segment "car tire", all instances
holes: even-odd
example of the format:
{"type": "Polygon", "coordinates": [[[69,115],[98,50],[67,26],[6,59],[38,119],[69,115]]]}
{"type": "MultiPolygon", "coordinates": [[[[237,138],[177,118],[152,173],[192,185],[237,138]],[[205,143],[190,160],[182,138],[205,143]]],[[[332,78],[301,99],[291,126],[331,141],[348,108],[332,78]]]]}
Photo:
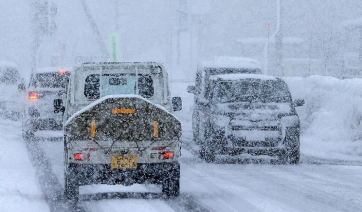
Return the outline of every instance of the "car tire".
{"type": "Polygon", "coordinates": [[[77,179],[74,173],[75,170],[73,170],[68,167],[65,172],[65,188],[64,195],[67,200],[73,200],[78,201],[79,195],[79,187],[77,179]]]}
{"type": "Polygon", "coordinates": [[[204,148],[202,148],[199,153],[200,154],[200,158],[204,160],[208,163],[213,163],[215,160],[215,153],[211,150],[204,148]]]}
{"type": "Polygon", "coordinates": [[[288,162],[290,164],[298,164],[300,159],[300,150],[299,145],[298,147],[288,153],[287,163],[288,162]]]}
{"type": "Polygon", "coordinates": [[[26,130],[22,132],[23,139],[27,141],[33,140],[35,136],[34,137],[34,133],[28,130],[26,130]]]}
{"type": "Polygon", "coordinates": [[[286,137],[288,138],[285,142],[286,151],[285,151],[283,155],[280,156],[280,161],[285,164],[298,164],[300,159],[300,143],[299,128],[291,128],[289,132],[288,131],[286,137]]]}
{"type": "Polygon", "coordinates": [[[169,198],[172,197],[178,197],[180,193],[180,168],[178,165],[178,168],[172,170],[166,173],[168,175],[163,179],[162,186],[162,194],[169,198]]]}

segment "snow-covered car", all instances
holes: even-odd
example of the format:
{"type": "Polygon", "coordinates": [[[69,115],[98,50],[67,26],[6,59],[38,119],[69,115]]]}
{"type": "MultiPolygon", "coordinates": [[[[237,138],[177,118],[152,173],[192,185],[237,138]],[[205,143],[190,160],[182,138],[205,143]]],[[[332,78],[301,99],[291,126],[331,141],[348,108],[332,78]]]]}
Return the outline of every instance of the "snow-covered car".
{"type": "Polygon", "coordinates": [[[0,113],[1,117],[9,118],[14,120],[18,120],[20,118],[22,110],[22,95],[25,90],[24,80],[20,76],[16,64],[9,62],[0,62],[0,90],[2,91],[0,103],[0,113]]]}
{"type": "Polygon", "coordinates": [[[224,75],[215,75],[210,77],[210,82],[205,95],[205,100],[200,101],[200,105],[197,109],[201,113],[199,131],[197,135],[200,141],[200,156],[208,162],[214,161],[216,155],[232,155],[249,154],[253,156],[258,155],[264,155],[276,157],[281,163],[298,164],[300,155],[300,121],[295,107],[304,105],[304,99],[298,99],[293,102],[288,86],[282,79],[270,76],[255,74],[228,74],[224,75]]]}
{"type": "Polygon", "coordinates": [[[67,88],[69,82],[70,70],[69,68],[52,67],[44,67],[36,70],[36,72],[31,75],[29,86],[27,90],[28,94],[27,100],[24,105],[25,105],[23,122],[23,135],[25,139],[34,136],[34,133],[38,131],[62,131],[63,117],[65,108],[64,104],[66,100],[67,88]]]}
{"type": "Polygon", "coordinates": [[[69,199],[78,199],[79,186],[94,184],[113,184],[131,185],[135,183],[141,184],[147,182],[162,185],[162,193],[167,196],[179,196],[180,182],[180,166],[178,159],[181,154],[180,138],[181,134],[181,123],[169,112],[181,110],[182,106],[180,97],[175,97],[171,100],[167,73],[161,64],[153,62],[125,62],[121,63],[86,63],[72,70],[64,120],[65,181],[65,196],[69,199]]]}
{"type": "Polygon", "coordinates": [[[205,61],[200,63],[196,73],[195,86],[188,86],[187,89],[188,92],[194,94],[194,108],[192,116],[193,139],[196,144],[200,144],[201,142],[202,135],[199,135],[200,131],[200,119],[203,115],[201,108],[203,107],[202,103],[206,100],[207,89],[209,85],[209,78],[214,75],[223,74],[240,74],[244,73],[255,74],[261,74],[261,66],[259,62],[255,60],[249,58],[231,57],[216,57],[211,61],[205,61]]]}

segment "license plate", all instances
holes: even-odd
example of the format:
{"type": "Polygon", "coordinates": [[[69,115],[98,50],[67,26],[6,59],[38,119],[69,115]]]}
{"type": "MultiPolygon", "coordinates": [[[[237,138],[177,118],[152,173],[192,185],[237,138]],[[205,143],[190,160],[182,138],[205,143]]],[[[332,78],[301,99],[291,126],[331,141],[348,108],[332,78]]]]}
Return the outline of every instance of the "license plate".
{"type": "Polygon", "coordinates": [[[112,156],[111,159],[111,168],[114,169],[136,169],[137,167],[137,155],[119,155],[115,156],[112,156]]]}

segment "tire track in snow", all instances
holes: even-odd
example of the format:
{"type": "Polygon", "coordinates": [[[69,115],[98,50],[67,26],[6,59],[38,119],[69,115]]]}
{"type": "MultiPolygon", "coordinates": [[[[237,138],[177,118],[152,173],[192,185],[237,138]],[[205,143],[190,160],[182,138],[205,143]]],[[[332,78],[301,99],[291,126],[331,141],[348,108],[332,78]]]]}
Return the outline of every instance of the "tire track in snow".
{"type": "Polygon", "coordinates": [[[26,146],[30,160],[33,165],[35,169],[37,178],[44,196],[52,212],[87,212],[80,203],[64,201],[63,196],[63,192],[64,190],[62,185],[57,178],[56,174],[52,171],[52,167],[48,159],[43,151],[39,146],[38,140],[33,138],[25,139],[26,146]]]}

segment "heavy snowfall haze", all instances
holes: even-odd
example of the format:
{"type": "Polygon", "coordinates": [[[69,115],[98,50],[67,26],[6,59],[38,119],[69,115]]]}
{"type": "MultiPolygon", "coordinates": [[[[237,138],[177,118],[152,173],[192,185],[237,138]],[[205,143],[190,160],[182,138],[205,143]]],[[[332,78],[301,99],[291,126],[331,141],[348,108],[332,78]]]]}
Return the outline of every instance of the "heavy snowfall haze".
{"type": "MultiPolygon", "coordinates": [[[[168,69],[172,69],[172,78],[190,79],[194,74],[198,62],[202,60],[209,60],[216,56],[243,56],[255,58],[264,63],[263,43],[239,43],[241,39],[256,38],[264,38],[268,36],[267,24],[270,23],[269,37],[271,37],[277,27],[276,1],[272,0],[259,1],[255,0],[229,0],[225,1],[215,0],[178,0],[166,1],[160,0],[120,1],[110,0],[104,1],[90,0],[84,1],[100,34],[99,38],[91,26],[81,1],[66,0],[62,1],[51,1],[56,4],[57,12],[53,19],[57,27],[53,34],[40,36],[38,49],[34,44],[34,27],[38,20],[34,16],[36,0],[28,1],[21,1],[1,0],[0,5],[1,46],[0,60],[15,62],[19,67],[23,76],[28,77],[34,65],[32,59],[35,53],[37,67],[51,66],[52,57],[59,57],[57,65],[68,67],[74,65],[76,56],[107,56],[109,34],[116,32],[120,34],[120,60],[125,61],[140,61],[151,60],[163,62],[168,69]]],[[[307,58],[324,60],[326,64],[335,64],[337,60],[341,60],[345,52],[357,52],[360,45],[358,30],[354,29],[347,30],[342,26],[343,22],[359,18],[362,10],[362,2],[357,0],[340,0],[336,1],[322,0],[290,0],[282,1],[281,32],[284,37],[290,37],[300,41],[290,44],[283,44],[283,58],[307,58]]],[[[273,59],[273,50],[271,49],[269,58],[273,59]]]]}
{"type": "MultiPolygon", "coordinates": [[[[180,197],[173,199],[161,198],[161,188],[156,185],[141,185],[123,186],[97,185],[81,186],[79,203],[64,200],[65,184],[63,131],[39,131],[35,140],[22,138],[22,120],[17,121],[0,118],[0,211],[182,211],[360,211],[362,207],[362,164],[362,80],[358,74],[350,79],[338,79],[352,77],[342,74],[349,68],[344,64],[346,55],[362,55],[360,30],[357,26],[362,23],[362,0],[280,0],[282,5],[280,32],[284,38],[282,53],[284,62],[321,62],[316,71],[307,71],[309,66],[285,66],[290,72],[274,72],[276,55],[276,40],[273,36],[277,29],[277,0],[56,0],[49,0],[56,5],[58,11],[51,19],[57,26],[54,33],[48,34],[41,30],[33,31],[41,22],[34,17],[37,2],[47,2],[47,0],[0,0],[0,61],[10,61],[17,64],[27,83],[33,67],[55,66],[73,67],[77,56],[97,56],[108,57],[109,34],[117,32],[120,36],[120,61],[156,61],[164,64],[172,79],[172,96],[182,96],[183,110],[173,113],[182,123],[182,143],[180,197]],[[289,86],[293,99],[305,99],[305,104],[297,109],[301,124],[300,149],[301,157],[298,165],[270,164],[267,160],[254,163],[242,155],[232,156],[224,161],[222,156],[213,163],[207,163],[199,157],[199,147],[193,141],[192,115],[194,106],[194,96],[186,91],[187,86],[194,84],[196,68],[199,61],[212,60],[214,56],[226,56],[249,57],[256,59],[265,67],[265,41],[269,34],[269,74],[284,75],[283,79],[289,86]],[[38,44],[33,40],[39,34],[38,44]]],[[[350,69],[360,71],[359,62],[350,69]]]]}

